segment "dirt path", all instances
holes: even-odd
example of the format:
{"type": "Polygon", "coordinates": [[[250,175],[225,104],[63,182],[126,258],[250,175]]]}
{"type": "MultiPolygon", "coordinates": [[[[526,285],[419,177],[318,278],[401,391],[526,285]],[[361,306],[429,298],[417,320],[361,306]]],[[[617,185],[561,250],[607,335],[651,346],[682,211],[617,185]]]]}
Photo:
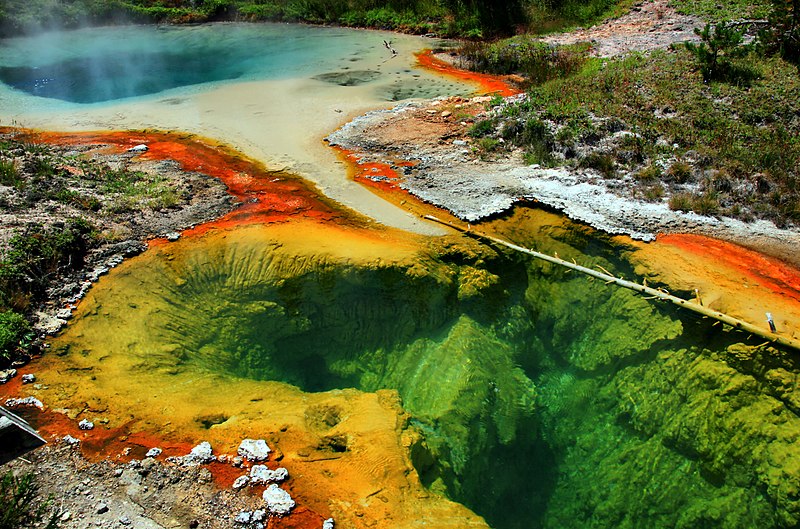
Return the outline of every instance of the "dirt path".
{"type": "Polygon", "coordinates": [[[616,56],[633,51],[644,51],[665,48],[674,43],[697,40],[694,29],[703,26],[703,21],[696,17],[679,14],[669,4],[669,0],[654,0],[636,3],[630,12],[616,19],[610,19],[599,25],[584,29],[580,28],[571,32],[547,36],[542,40],[554,44],[570,44],[580,42],[592,42],[595,56],[606,57],[616,56]]]}

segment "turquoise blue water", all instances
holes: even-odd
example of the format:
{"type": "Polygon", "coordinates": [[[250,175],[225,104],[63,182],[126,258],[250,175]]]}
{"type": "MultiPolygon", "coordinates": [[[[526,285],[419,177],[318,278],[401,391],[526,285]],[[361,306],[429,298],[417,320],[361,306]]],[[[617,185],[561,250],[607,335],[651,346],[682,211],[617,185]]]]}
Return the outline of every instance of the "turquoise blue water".
{"type": "MultiPolygon", "coordinates": [[[[280,24],[211,24],[186,27],[131,26],[48,33],[36,36],[0,41],[0,82],[31,95],[76,103],[95,103],[157,94],[170,89],[223,82],[301,78],[316,78],[344,86],[385,81],[401,73],[411,73],[383,47],[383,39],[410,39],[374,32],[280,24]]],[[[415,97],[432,97],[451,94],[457,86],[442,80],[417,74],[410,83],[404,80],[403,87],[393,91],[385,90],[384,99],[393,100],[415,97]]]]}

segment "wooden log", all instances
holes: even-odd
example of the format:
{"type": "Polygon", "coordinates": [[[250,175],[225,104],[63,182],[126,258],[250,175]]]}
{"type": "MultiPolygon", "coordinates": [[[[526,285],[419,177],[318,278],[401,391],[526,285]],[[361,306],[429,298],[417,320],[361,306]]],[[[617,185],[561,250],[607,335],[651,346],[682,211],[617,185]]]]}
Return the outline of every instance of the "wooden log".
{"type": "Polygon", "coordinates": [[[427,214],[424,218],[450,227],[466,234],[495,243],[565,268],[577,271],[600,280],[647,295],[649,299],[657,299],[669,302],[679,307],[718,321],[737,329],[763,338],[774,344],[777,344],[800,351],[800,341],[776,333],[720,312],[712,310],[700,304],[672,295],[661,289],[656,289],[620,278],[615,277],[609,273],[601,272],[552,256],[523,247],[493,236],[459,226],[427,214]]]}

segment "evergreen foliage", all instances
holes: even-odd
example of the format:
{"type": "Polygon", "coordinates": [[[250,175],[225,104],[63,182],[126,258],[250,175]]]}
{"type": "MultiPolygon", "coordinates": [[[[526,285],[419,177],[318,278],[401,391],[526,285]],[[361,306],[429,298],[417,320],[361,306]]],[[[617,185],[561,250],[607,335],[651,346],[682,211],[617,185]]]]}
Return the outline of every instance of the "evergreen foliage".
{"type": "Polygon", "coordinates": [[[17,529],[38,527],[45,529],[57,529],[59,520],[57,512],[54,508],[50,514],[52,499],[38,503],[39,487],[34,481],[32,473],[27,473],[17,477],[9,470],[0,480],[0,529],[17,529]]]}

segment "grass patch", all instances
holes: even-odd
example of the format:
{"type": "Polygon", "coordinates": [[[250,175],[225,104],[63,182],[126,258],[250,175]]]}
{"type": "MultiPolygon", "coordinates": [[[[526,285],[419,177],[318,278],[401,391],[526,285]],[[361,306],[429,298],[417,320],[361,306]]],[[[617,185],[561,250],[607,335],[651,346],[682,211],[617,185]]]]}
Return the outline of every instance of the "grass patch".
{"type": "Polygon", "coordinates": [[[0,529],[17,529],[37,527],[44,529],[55,529],[59,526],[58,511],[52,507],[53,499],[49,498],[43,502],[39,497],[39,488],[35,481],[32,473],[26,473],[18,477],[11,471],[7,471],[0,479],[0,529]]]}
{"type": "Polygon", "coordinates": [[[729,22],[744,19],[766,19],[771,10],[771,0],[727,0],[723,2],[716,0],[671,0],[670,3],[679,13],[698,16],[712,23],[729,22]]]}
{"type": "Polygon", "coordinates": [[[498,75],[513,74],[522,74],[528,83],[539,84],[549,80],[568,76],[580,71],[587,59],[588,44],[556,47],[536,40],[528,36],[520,36],[494,42],[477,41],[464,43],[458,51],[464,66],[476,71],[498,75]]]}
{"type": "Polygon", "coordinates": [[[6,186],[17,188],[21,183],[19,172],[13,160],[0,160],[0,184],[6,186]]]}
{"type": "Polygon", "coordinates": [[[779,223],[799,223],[797,205],[800,201],[800,122],[796,118],[800,113],[800,78],[797,67],[778,57],[768,57],[751,53],[730,61],[762,72],[762,78],[755,80],[748,86],[712,81],[705,83],[695,57],[683,48],[602,61],[589,60],[580,71],[565,79],[553,79],[531,89],[527,101],[511,105],[503,110],[503,116],[512,116],[518,127],[530,120],[547,120],[557,133],[553,139],[556,151],[565,152],[582,142],[584,147],[615,135],[614,147],[601,152],[579,153],[578,165],[595,169],[609,179],[621,171],[640,174],[643,186],[659,181],[668,186],[671,194],[681,192],[681,186],[692,181],[695,174],[713,170],[729,174],[730,182],[724,189],[710,188],[715,194],[716,207],[710,199],[685,208],[679,197],[675,208],[713,214],[722,210],[719,204],[740,204],[738,211],[727,206],[725,211],[745,219],[753,217],[769,219],[779,223]],[[657,164],[666,169],[662,175],[651,174],[647,167],[657,164]]]}

